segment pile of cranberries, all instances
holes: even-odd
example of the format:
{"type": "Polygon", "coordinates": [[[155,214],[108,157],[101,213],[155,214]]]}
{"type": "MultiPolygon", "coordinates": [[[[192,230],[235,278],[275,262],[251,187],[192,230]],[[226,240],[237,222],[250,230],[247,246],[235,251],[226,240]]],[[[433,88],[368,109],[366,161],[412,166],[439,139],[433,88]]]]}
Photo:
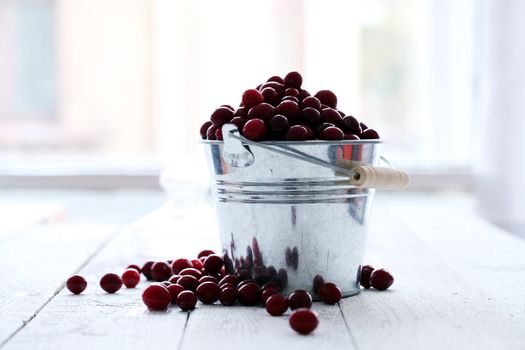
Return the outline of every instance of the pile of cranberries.
{"type": "MultiPolygon", "coordinates": [[[[302,289],[296,290],[287,297],[282,294],[282,287],[277,281],[271,281],[261,285],[245,274],[226,274],[223,258],[210,250],[203,250],[193,260],[182,258],[169,261],[148,261],[141,267],[137,265],[129,265],[121,276],[110,272],[100,279],[100,287],[108,293],[115,293],[124,285],[128,288],[135,288],[140,281],[141,272],[149,281],[156,281],[143,289],[142,300],[150,310],[165,310],[172,304],[184,311],[194,310],[199,300],[203,304],[212,304],[219,302],[225,306],[231,306],[237,303],[246,306],[262,305],[271,316],[282,316],[289,308],[292,312],[289,319],[290,328],[301,334],[311,333],[318,325],[317,313],[312,310],[312,295],[307,291],[302,289]]],[[[378,290],[385,290],[393,284],[393,278],[389,272],[383,269],[376,270],[367,264],[361,271],[361,285],[366,288],[372,287],[378,290]]],[[[326,282],[318,277],[315,286],[315,291],[324,303],[334,305],[342,299],[342,292],[334,283],[326,282]]],[[[66,286],[74,294],[81,294],[87,287],[87,281],[80,275],[74,275],[67,280],[66,286]]]]}
{"type": "Polygon", "coordinates": [[[212,113],[210,119],[201,126],[200,133],[202,139],[213,140],[223,140],[221,128],[223,124],[230,123],[236,125],[244,137],[254,141],[274,140],[279,141],[302,141],[318,139],[323,140],[345,140],[378,139],[379,135],[375,130],[369,128],[351,115],[347,115],[337,108],[337,97],[331,90],[320,90],[313,96],[306,90],[302,88],[302,76],[297,72],[290,72],[283,78],[274,75],[266,82],[253,89],[246,90],[243,94],[240,106],[236,109],[228,105],[222,105],[212,113]]]}

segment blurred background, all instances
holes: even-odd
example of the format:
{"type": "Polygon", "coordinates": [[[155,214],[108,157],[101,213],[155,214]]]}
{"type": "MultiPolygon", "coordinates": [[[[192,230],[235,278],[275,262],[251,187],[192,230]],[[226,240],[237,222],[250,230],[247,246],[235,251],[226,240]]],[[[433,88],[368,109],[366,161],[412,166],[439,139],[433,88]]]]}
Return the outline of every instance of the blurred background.
{"type": "Polygon", "coordinates": [[[122,188],[159,193],[139,198],[142,203],[149,203],[148,211],[163,202],[157,177],[165,167],[175,180],[206,184],[207,175],[198,130],[214,109],[222,104],[238,105],[242,92],[263,82],[269,77],[297,70],[303,74],[303,86],[311,92],[329,88],[339,96],[340,108],[377,130],[387,142],[383,154],[397,167],[406,169],[413,175],[412,191],[461,191],[468,194],[480,214],[492,221],[519,234],[525,233],[525,164],[524,117],[525,105],[525,45],[521,37],[525,30],[525,4],[517,0],[326,0],[248,0],[0,0],[0,202],[68,198],[84,189],[103,191],[122,188]],[[47,190],[62,189],[59,194],[47,190]]]}

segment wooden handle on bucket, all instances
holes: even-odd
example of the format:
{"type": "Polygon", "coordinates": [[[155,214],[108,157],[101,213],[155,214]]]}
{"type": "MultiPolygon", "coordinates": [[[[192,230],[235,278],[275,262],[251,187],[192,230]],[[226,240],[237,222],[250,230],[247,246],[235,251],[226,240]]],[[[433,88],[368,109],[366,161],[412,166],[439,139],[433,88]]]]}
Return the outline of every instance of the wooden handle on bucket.
{"type": "Polygon", "coordinates": [[[359,188],[373,188],[387,190],[397,190],[405,188],[409,185],[409,176],[405,171],[382,167],[362,166],[356,166],[351,169],[355,173],[349,178],[351,184],[359,188]]]}

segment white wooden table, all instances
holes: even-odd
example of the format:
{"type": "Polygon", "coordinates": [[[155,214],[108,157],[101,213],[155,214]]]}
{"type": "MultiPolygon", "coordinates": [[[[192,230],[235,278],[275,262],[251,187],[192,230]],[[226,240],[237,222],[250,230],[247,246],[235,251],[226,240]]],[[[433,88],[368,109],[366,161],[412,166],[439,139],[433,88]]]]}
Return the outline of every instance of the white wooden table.
{"type": "Polygon", "coordinates": [[[148,312],[141,301],[141,291],[147,283],[142,282],[136,290],[122,290],[113,295],[106,294],[97,286],[101,274],[112,271],[120,273],[127,264],[183,256],[193,257],[202,248],[218,248],[213,210],[206,206],[182,209],[165,206],[130,226],[70,223],[63,220],[59,209],[47,206],[33,207],[17,225],[3,215],[15,218],[17,209],[2,207],[1,221],[10,223],[0,227],[0,348],[11,349],[242,349],[525,349],[525,242],[484,222],[474,214],[469,201],[460,195],[379,195],[374,209],[368,244],[366,263],[390,269],[396,278],[393,288],[385,292],[365,291],[332,307],[315,302],[314,308],[320,315],[320,326],[310,336],[298,336],[288,326],[286,317],[270,317],[263,308],[208,306],[200,305],[189,314],[173,308],[166,312],[148,312]],[[88,280],[88,288],[82,295],[74,296],[64,289],[64,282],[72,273],[82,273],[88,280]]]}

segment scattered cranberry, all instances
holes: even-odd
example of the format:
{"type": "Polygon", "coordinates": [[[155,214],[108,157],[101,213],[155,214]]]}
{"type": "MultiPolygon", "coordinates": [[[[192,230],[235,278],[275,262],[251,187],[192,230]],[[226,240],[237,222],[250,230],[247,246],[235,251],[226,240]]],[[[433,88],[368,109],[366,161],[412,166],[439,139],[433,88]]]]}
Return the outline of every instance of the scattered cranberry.
{"type": "Polygon", "coordinates": [[[393,284],[394,280],[393,276],[387,270],[383,269],[379,269],[373,271],[370,278],[370,282],[372,287],[380,291],[383,291],[387,289],[393,284]]]}
{"type": "Polygon", "coordinates": [[[186,268],[192,268],[193,266],[190,260],[180,258],[182,259],[178,259],[172,262],[171,269],[172,274],[176,275],[180,273],[180,271],[181,271],[186,268]]]}
{"type": "Polygon", "coordinates": [[[164,286],[156,284],[152,284],[145,289],[142,295],[142,299],[145,305],[149,308],[153,310],[164,310],[168,307],[171,302],[171,296],[169,291],[164,286]]]}
{"type": "Polygon", "coordinates": [[[181,310],[186,311],[194,310],[197,302],[197,298],[194,292],[187,290],[180,292],[177,297],[176,303],[181,310]]]}
{"type": "Polygon", "coordinates": [[[286,139],[290,141],[303,141],[308,139],[308,134],[309,136],[308,130],[303,126],[299,125],[295,125],[291,127],[290,127],[286,135],[286,139]]]}
{"type": "Polygon", "coordinates": [[[172,285],[172,283],[168,281],[164,281],[160,282],[160,284],[167,288],[168,287],[172,285]]]}
{"type": "Polygon", "coordinates": [[[181,276],[182,275],[174,275],[170,277],[168,281],[173,284],[177,284],[178,281],[181,276]]]}
{"type": "Polygon", "coordinates": [[[320,287],[319,294],[320,299],[327,304],[335,304],[341,300],[342,296],[341,290],[333,283],[327,282],[329,283],[325,283],[320,287]]]}
{"type": "Polygon", "coordinates": [[[308,334],[317,328],[319,321],[318,323],[317,313],[309,309],[300,308],[294,311],[291,315],[289,319],[289,323],[292,329],[301,334],[308,334]]]}
{"type": "Polygon", "coordinates": [[[362,265],[361,272],[360,283],[364,288],[368,289],[371,287],[371,283],[370,281],[371,275],[374,270],[374,268],[372,266],[368,265],[364,265],[363,267],[362,265]]]}
{"type": "Polygon", "coordinates": [[[312,290],[314,294],[319,295],[319,291],[321,287],[325,282],[323,277],[320,275],[316,275],[313,280],[313,286],[312,290]]]}
{"type": "Polygon", "coordinates": [[[227,283],[229,282],[225,283],[219,285],[221,289],[228,288],[232,288],[236,289],[235,285],[234,285],[231,283],[227,283]]]}
{"type": "Polygon", "coordinates": [[[167,280],[171,277],[172,273],[170,266],[165,262],[161,261],[162,262],[158,262],[154,263],[151,269],[151,275],[153,280],[160,282],[167,280]]]}
{"type": "Polygon", "coordinates": [[[321,103],[322,104],[326,105],[332,108],[336,108],[337,104],[337,98],[335,94],[331,91],[329,90],[321,90],[315,94],[315,97],[318,98],[321,103]]]}
{"type": "Polygon", "coordinates": [[[222,258],[218,255],[214,254],[210,254],[212,255],[207,256],[205,261],[204,262],[204,269],[207,273],[212,274],[214,274],[220,271],[223,266],[224,262],[222,258]]]}
{"type": "Polygon", "coordinates": [[[101,288],[107,292],[108,293],[114,293],[118,291],[122,286],[122,279],[116,274],[112,273],[108,273],[101,278],[100,283],[101,288]]]}
{"type": "Polygon", "coordinates": [[[266,137],[267,129],[266,125],[264,121],[260,119],[251,119],[246,122],[243,128],[242,132],[245,137],[249,139],[254,141],[258,141],[262,140],[266,137]]]}
{"type": "Polygon", "coordinates": [[[142,268],[142,272],[146,278],[148,280],[152,280],[151,271],[152,266],[154,263],[153,261],[149,261],[145,263],[142,268]]]}
{"type": "Polygon", "coordinates": [[[135,264],[132,264],[128,265],[126,269],[135,269],[140,274],[142,271],[140,267],[141,266],[139,266],[135,264]]]}
{"type": "Polygon", "coordinates": [[[373,129],[367,129],[365,130],[358,136],[362,139],[378,139],[380,138],[377,132],[373,129]]]}
{"type": "Polygon", "coordinates": [[[218,284],[218,281],[216,277],[210,276],[201,276],[203,277],[199,278],[199,283],[201,284],[205,282],[212,282],[216,284],[218,284]]]}
{"type": "Polygon", "coordinates": [[[271,119],[274,114],[275,109],[271,104],[265,103],[260,103],[249,110],[248,115],[248,119],[260,119],[266,122],[267,122],[271,119]]]}
{"type": "Polygon", "coordinates": [[[225,276],[220,280],[219,285],[222,286],[223,284],[230,283],[235,286],[236,284],[237,286],[238,279],[239,278],[235,275],[230,274],[225,276]]]}
{"type": "Polygon", "coordinates": [[[204,282],[197,287],[196,292],[198,299],[204,304],[212,304],[219,299],[221,294],[221,290],[217,283],[213,282],[204,282]]]}
{"type": "Polygon", "coordinates": [[[171,284],[171,285],[166,287],[170,294],[172,303],[175,304],[178,296],[181,292],[185,290],[184,287],[178,284],[171,284]]]}
{"type": "Polygon", "coordinates": [[[128,269],[123,273],[121,278],[123,283],[126,287],[127,288],[135,288],[138,284],[140,281],[140,275],[138,271],[134,269],[130,268],[131,269],[128,269]]]}
{"type": "Polygon", "coordinates": [[[333,126],[335,127],[328,127],[323,130],[320,134],[320,139],[325,140],[343,140],[344,138],[344,134],[342,130],[337,127],[333,126]]]}
{"type": "Polygon", "coordinates": [[[264,305],[265,302],[266,304],[267,299],[273,295],[275,294],[279,294],[280,292],[280,290],[273,288],[266,288],[268,289],[264,289],[261,294],[261,299],[264,305]]]}
{"type": "Polygon", "coordinates": [[[272,294],[266,301],[265,308],[268,313],[273,316],[280,316],[284,314],[287,310],[289,306],[288,300],[282,295],[280,294],[272,294]]]}
{"type": "Polygon", "coordinates": [[[248,306],[252,306],[256,304],[260,300],[261,294],[261,289],[256,283],[250,282],[241,286],[238,290],[238,299],[242,305],[248,306]]]}
{"type": "Polygon", "coordinates": [[[198,270],[194,268],[185,268],[179,272],[179,275],[183,276],[186,275],[191,275],[199,279],[202,277],[202,273],[198,270]]]}
{"type": "Polygon", "coordinates": [[[221,303],[222,304],[226,306],[230,306],[234,304],[236,300],[237,296],[237,293],[234,287],[232,286],[233,287],[229,287],[221,288],[221,294],[219,299],[221,303]]]}
{"type": "Polygon", "coordinates": [[[254,89],[250,89],[246,91],[245,91],[242,96],[242,101],[245,108],[249,109],[259,104],[264,102],[264,98],[260,92],[254,89]]]}
{"type": "Polygon", "coordinates": [[[297,72],[290,72],[285,76],[284,80],[284,84],[286,87],[290,87],[298,89],[300,89],[302,84],[302,76],[297,72]]]}
{"type": "Polygon", "coordinates": [[[79,294],[83,292],[86,289],[87,285],[87,281],[82,276],[78,275],[73,275],[67,280],[66,285],[67,289],[74,294],[79,294]]]}
{"type": "Polygon", "coordinates": [[[195,291],[197,287],[199,284],[199,282],[197,278],[191,275],[184,275],[179,278],[177,282],[179,284],[185,288],[187,290],[195,291]]]}
{"type": "Polygon", "coordinates": [[[204,265],[202,261],[198,259],[193,259],[195,260],[191,260],[191,263],[194,268],[198,270],[202,270],[204,265]]]}
{"type": "Polygon", "coordinates": [[[220,107],[215,110],[212,114],[210,118],[210,119],[213,124],[214,125],[219,127],[226,123],[228,123],[234,116],[234,112],[230,109],[226,107],[220,107]]]}
{"type": "Polygon", "coordinates": [[[310,294],[306,291],[301,289],[299,289],[290,294],[289,299],[290,309],[293,310],[301,308],[310,308],[312,305],[312,298],[310,294]]]}

